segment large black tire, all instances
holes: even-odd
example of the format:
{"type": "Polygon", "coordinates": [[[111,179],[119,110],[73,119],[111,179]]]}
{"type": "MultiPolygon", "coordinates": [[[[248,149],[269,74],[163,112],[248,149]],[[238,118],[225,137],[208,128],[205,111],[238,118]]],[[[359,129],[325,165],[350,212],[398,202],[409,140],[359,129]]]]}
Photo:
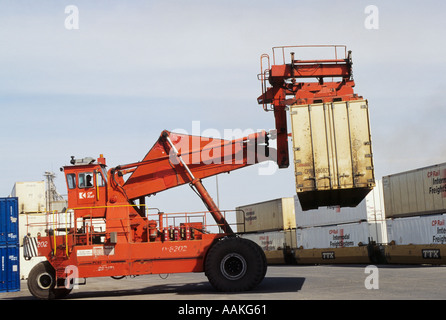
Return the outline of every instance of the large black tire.
{"type": "MultiPolygon", "coordinates": [[[[55,271],[51,264],[47,261],[39,263],[33,267],[28,276],[27,285],[29,290],[33,296],[39,299],[49,300],[53,299],[62,298],[69,294],[71,291],[71,289],[61,288],[56,288],[55,271]]],[[[57,279],[62,283],[59,283],[63,285],[64,279],[57,279]]]]}
{"type": "Polygon", "coordinates": [[[257,244],[250,240],[236,237],[229,237],[216,242],[210,249],[206,257],[205,264],[205,273],[210,283],[216,290],[226,292],[235,292],[248,291],[254,289],[264,279],[267,269],[267,264],[265,255],[263,251],[257,244]]]}

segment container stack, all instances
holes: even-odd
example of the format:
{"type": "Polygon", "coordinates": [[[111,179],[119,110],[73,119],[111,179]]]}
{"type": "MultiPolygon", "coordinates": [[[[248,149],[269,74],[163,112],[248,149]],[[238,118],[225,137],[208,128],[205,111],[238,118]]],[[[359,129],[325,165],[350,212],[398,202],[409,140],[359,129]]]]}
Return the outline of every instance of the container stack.
{"type": "Polygon", "coordinates": [[[0,292],[12,292],[20,290],[20,271],[19,264],[20,260],[19,253],[19,246],[18,198],[14,197],[8,198],[0,198],[0,257],[1,261],[0,278],[0,292]]]}
{"type": "Polygon", "coordinates": [[[288,197],[237,207],[236,210],[237,232],[241,234],[241,237],[249,239],[257,243],[264,250],[268,264],[281,264],[294,262],[294,253],[293,251],[296,246],[296,227],[294,211],[294,201],[293,197],[288,197]]]}
{"type": "Polygon", "coordinates": [[[446,264],[446,163],[435,165],[383,177],[384,202],[386,210],[387,226],[389,245],[383,248],[388,263],[441,264],[446,264]]]}
{"type": "Polygon", "coordinates": [[[46,200],[45,181],[33,181],[31,182],[16,182],[13,187],[11,194],[12,197],[18,197],[18,209],[19,213],[34,213],[45,212],[46,208],[46,200]]]}
{"type": "Polygon", "coordinates": [[[384,208],[382,186],[381,181],[375,181],[376,187],[355,207],[328,206],[313,210],[302,210],[298,196],[295,197],[296,238],[298,246],[295,252],[295,257],[298,264],[331,263],[368,263],[375,258],[374,250],[376,243],[387,243],[387,237],[384,208]]]}
{"type": "Polygon", "coordinates": [[[20,246],[20,275],[21,279],[27,279],[30,270],[39,262],[46,260],[44,257],[35,257],[29,260],[25,260],[23,253],[23,241],[25,234],[35,238],[39,234],[46,235],[47,224],[52,217],[47,215],[47,211],[51,212],[56,211],[60,212],[68,206],[66,200],[54,200],[54,197],[46,187],[45,181],[27,181],[25,182],[16,182],[11,192],[11,197],[15,197],[18,199],[19,225],[19,234],[22,236],[18,239],[20,246]]]}

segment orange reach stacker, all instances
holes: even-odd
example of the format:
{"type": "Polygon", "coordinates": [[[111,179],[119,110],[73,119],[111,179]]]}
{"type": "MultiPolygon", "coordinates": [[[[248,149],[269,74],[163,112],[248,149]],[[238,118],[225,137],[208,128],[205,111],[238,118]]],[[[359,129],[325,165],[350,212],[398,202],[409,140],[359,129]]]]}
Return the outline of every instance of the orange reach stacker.
{"type": "Polygon", "coordinates": [[[212,139],[163,131],[158,140],[142,161],[110,168],[107,172],[105,157],[76,159],[72,156],[71,165],[61,168],[65,174],[68,190],[68,210],[62,213],[48,212],[46,235],[37,234],[37,238],[25,237],[25,258],[29,259],[35,255],[47,257],[47,261],[37,264],[28,275],[28,288],[35,297],[42,299],[60,298],[66,296],[77,283],[77,279],[109,276],[115,278],[132,275],[204,272],[215,289],[222,291],[242,291],[254,289],[263,279],[267,270],[266,258],[261,248],[252,241],[238,237],[226,220],[225,213],[218,208],[203,185],[201,179],[268,160],[276,161],[281,169],[288,166],[288,134],[286,126],[286,106],[292,103],[313,103],[315,99],[335,101],[356,99],[352,89],[350,54],[343,59],[296,61],[292,52],[291,63],[271,66],[260,75],[263,93],[258,100],[267,111],[274,111],[277,131],[277,150],[269,148],[270,133],[263,131],[235,140],[212,139]],[[157,193],[184,184],[189,184],[202,200],[218,226],[219,232],[210,233],[206,214],[167,214],[160,212],[150,215],[146,206],[146,198],[157,193]],[[312,78],[318,81],[310,84],[296,83],[296,78],[312,78]],[[340,82],[323,82],[325,77],[342,77],[340,82]],[[272,87],[266,89],[266,79],[272,87]],[[34,243],[37,253],[32,255],[34,243]],[[285,100],[290,94],[295,97],[285,100]]]}

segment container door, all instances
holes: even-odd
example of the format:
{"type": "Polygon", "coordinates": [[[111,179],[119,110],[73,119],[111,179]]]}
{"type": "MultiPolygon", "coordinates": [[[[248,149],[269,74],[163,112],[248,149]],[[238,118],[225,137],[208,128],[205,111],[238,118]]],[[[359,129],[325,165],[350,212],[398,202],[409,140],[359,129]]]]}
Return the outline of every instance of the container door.
{"type": "Polygon", "coordinates": [[[7,243],[10,244],[18,244],[19,242],[19,223],[18,218],[19,220],[18,211],[18,198],[8,198],[8,202],[7,209],[8,212],[7,223],[8,228],[7,232],[7,243]]]}
{"type": "Polygon", "coordinates": [[[7,234],[7,223],[6,225],[7,217],[7,202],[6,198],[0,198],[0,245],[5,244],[6,244],[7,234]]]}
{"type": "Polygon", "coordinates": [[[6,252],[6,245],[4,245],[0,244],[0,292],[6,292],[7,290],[7,285],[6,258],[7,253],[6,252]]]}
{"type": "Polygon", "coordinates": [[[353,183],[354,187],[367,187],[374,184],[374,176],[372,156],[371,141],[368,107],[367,101],[363,100],[356,101],[347,102],[347,109],[349,125],[351,151],[353,183]]]}
{"type": "Polygon", "coordinates": [[[19,245],[18,244],[14,245],[0,245],[0,292],[11,292],[20,290],[20,279],[19,256],[19,245]]]}
{"type": "Polygon", "coordinates": [[[5,243],[13,244],[17,244],[19,240],[18,229],[18,198],[14,197],[9,198],[1,198],[0,201],[0,244],[7,244],[5,243]]]}

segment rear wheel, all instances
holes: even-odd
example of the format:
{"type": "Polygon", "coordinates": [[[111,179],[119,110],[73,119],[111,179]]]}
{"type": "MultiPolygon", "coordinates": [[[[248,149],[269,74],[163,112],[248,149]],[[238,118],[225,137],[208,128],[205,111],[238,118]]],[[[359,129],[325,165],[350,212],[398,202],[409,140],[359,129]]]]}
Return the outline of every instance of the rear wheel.
{"type": "Polygon", "coordinates": [[[219,241],[213,245],[209,251],[205,261],[205,273],[213,287],[219,291],[232,292],[248,291],[256,287],[263,279],[266,273],[267,265],[265,255],[262,249],[255,243],[249,240],[235,237],[230,237],[219,241]]]}
{"type": "MultiPolygon", "coordinates": [[[[51,300],[52,299],[63,298],[71,292],[71,289],[61,288],[56,288],[56,282],[55,271],[51,264],[47,261],[39,263],[33,267],[28,276],[27,286],[29,290],[33,296],[39,299],[51,300]]],[[[58,279],[58,286],[64,285],[64,279],[58,279]]]]}

